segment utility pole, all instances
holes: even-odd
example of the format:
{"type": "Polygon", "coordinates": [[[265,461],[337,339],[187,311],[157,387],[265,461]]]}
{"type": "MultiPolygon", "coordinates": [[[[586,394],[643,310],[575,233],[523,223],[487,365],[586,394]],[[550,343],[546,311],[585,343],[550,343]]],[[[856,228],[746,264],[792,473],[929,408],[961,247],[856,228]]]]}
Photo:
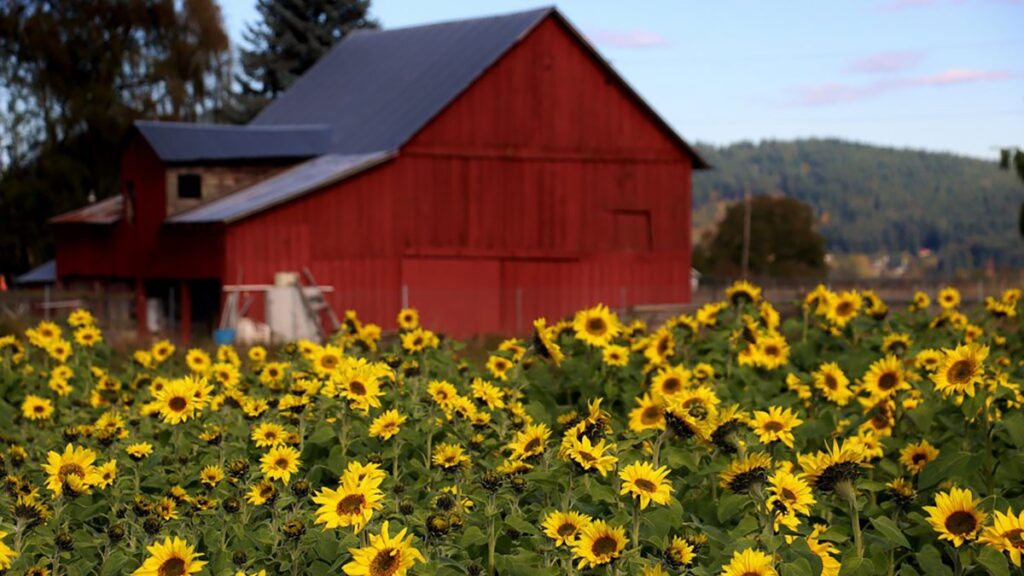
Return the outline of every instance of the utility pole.
{"type": "Polygon", "coordinates": [[[748,187],[745,193],[744,202],[744,220],[743,235],[742,254],[741,267],[743,280],[748,278],[750,245],[751,227],[751,214],[752,210],[751,201],[751,195],[748,187]]]}

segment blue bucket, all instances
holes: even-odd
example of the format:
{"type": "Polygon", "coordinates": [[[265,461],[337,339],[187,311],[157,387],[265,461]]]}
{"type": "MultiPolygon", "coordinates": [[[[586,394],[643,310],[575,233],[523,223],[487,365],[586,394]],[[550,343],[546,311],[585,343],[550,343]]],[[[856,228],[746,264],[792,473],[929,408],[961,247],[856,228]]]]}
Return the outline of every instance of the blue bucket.
{"type": "Polygon", "coordinates": [[[236,330],[231,328],[222,328],[214,331],[213,339],[215,344],[219,346],[222,345],[230,345],[234,342],[236,335],[236,330]]]}

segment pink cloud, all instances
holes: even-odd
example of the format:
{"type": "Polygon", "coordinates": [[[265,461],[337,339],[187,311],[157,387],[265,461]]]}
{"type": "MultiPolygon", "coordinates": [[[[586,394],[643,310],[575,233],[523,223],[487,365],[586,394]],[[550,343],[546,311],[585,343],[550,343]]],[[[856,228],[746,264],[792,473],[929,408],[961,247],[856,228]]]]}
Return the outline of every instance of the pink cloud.
{"type": "Polygon", "coordinates": [[[661,47],[669,45],[668,39],[656,32],[641,30],[615,31],[609,30],[591,32],[589,36],[595,43],[615,48],[624,48],[628,49],[643,48],[661,47]]]}
{"type": "Polygon", "coordinates": [[[917,85],[925,85],[938,86],[1007,79],[1013,77],[1013,73],[1003,70],[950,69],[936,74],[914,78],[913,83],[917,85]]]}
{"type": "Polygon", "coordinates": [[[1024,74],[1001,70],[949,69],[938,73],[923,76],[888,79],[859,85],[840,83],[829,83],[799,87],[795,92],[792,102],[797,105],[806,106],[822,106],[864,100],[897,90],[924,87],[943,87],[971,83],[1003,80],[1020,77],[1024,74]]]}
{"type": "Polygon", "coordinates": [[[918,64],[925,56],[919,52],[882,52],[851,62],[847,69],[852,72],[874,74],[897,72],[910,68],[918,64]]]}

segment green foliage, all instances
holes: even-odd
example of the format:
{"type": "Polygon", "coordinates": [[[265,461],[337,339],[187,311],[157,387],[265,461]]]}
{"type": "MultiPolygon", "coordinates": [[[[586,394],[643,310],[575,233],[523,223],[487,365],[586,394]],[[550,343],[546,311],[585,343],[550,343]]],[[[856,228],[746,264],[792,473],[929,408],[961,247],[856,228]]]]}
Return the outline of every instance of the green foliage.
{"type": "MultiPolygon", "coordinates": [[[[826,270],[824,259],[825,251],[824,239],[814,230],[814,216],[808,205],[794,198],[759,196],[750,200],[750,225],[749,272],[757,276],[793,277],[822,276],[826,270]]],[[[694,252],[694,266],[703,273],[722,277],[737,276],[741,271],[746,205],[742,200],[731,205],[714,233],[708,233],[694,252]]]]}
{"type": "Polygon", "coordinates": [[[45,221],[53,215],[83,205],[91,192],[100,199],[117,192],[121,144],[132,121],[141,117],[191,120],[213,117],[226,99],[230,65],[229,43],[216,0],[108,0],[63,2],[30,0],[11,0],[0,3],[0,99],[5,109],[0,114],[0,246],[0,271],[20,271],[44,261],[52,251],[45,221]]]}
{"type": "Polygon", "coordinates": [[[926,248],[938,254],[940,269],[951,270],[982,267],[991,258],[997,266],[1024,266],[1024,249],[1016,232],[1022,190],[1012,175],[995,169],[992,163],[955,155],[876,147],[837,140],[810,139],[791,141],[766,141],[759,144],[741,143],[723,147],[698,146],[699,151],[715,168],[694,176],[693,221],[698,230],[710,228],[721,216],[724,204],[741,199],[746,190],[759,194],[784,194],[810,204],[819,219],[819,229],[826,240],[829,252],[877,254],[915,253],[926,248]]]}

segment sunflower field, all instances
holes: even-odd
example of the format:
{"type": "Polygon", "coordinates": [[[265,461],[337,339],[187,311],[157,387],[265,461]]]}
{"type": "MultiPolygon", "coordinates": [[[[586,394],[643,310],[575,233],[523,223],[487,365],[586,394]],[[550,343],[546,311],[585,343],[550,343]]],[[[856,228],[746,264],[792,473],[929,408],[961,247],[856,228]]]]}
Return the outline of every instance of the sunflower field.
{"type": "Polygon", "coordinates": [[[275,348],[178,349],[166,339],[129,352],[111,350],[88,310],[0,337],[0,572],[33,575],[144,575],[148,576],[288,574],[371,576],[438,575],[655,575],[743,576],[1020,574],[1024,542],[1024,354],[1019,289],[988,298],[982,306],[966,306],[951,287],[933,295],[918,293],[909,307],[891,308],[870,291],[833,292],[819,286],[783,318],[754,285],[739,281],[719,301],[655,326],[619,318],[604,305],[580,311],[568,319],[535,321],[532,339],[508,339],[482,358],[466,344],[429,331],[412,308],[400,311],[394,335],[347,312],[343,329],[325,345],[302,341],[275,348]]]}

